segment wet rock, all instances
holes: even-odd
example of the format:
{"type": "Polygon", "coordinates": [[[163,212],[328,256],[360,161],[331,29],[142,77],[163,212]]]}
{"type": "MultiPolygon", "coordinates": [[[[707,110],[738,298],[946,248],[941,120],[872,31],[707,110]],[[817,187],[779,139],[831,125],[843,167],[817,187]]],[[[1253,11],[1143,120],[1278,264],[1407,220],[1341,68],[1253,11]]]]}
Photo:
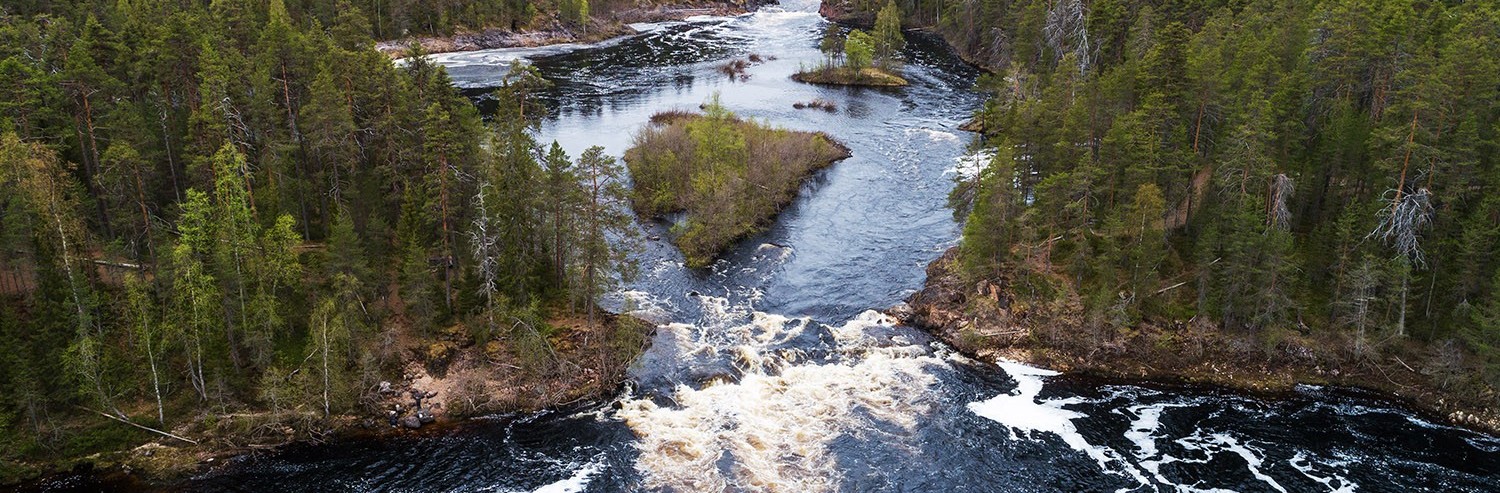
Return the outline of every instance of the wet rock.
{"type": "Polygon", "coordinates": [[[400,425],[408,429],[417,429],[421,427],[423,423],[417,415],[408,415],[400,419],[400,425]]]}
{"type": "Polygon", "coordinates": [[[432,413],[425,409],[419,411],[414,415],[418,420],[420,424],[429,424],[435,421],[435,417],[432,413]]]}

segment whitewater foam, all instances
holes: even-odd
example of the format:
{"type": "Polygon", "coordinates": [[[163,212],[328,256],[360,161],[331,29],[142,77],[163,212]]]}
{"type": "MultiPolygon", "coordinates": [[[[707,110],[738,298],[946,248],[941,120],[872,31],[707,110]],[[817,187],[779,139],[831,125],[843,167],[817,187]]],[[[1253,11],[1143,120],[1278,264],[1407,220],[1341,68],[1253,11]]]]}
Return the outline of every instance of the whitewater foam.
{"type": "Polygon", "coordinates": [[[571,477],[543,486],[533,491],[533,493],[575,493],[582,492],[588,486],[590,479],[602,469],[602,464],[598,462],[593,462],[575,471],[571,477]]]}
{"type": "Polygon", "coordinates": [[[1038,401],[1037,397],[1043,387],[1043,377],[1056,376],[1058,372],[1029,366],[1002,358],[996,363],[1018,383],[1014,394],[1002,394],[985,401],[969,403],[967,408],[975,414],[997,422],[1008,427],[1013,438],[1018,437],[1017,430],[1024,432],[1024,438],[1035,439],[1036,433],[1050,433],[1060,438],[1070,447],[1094,459],[1105,472],[1129,475],[1143,484],[1149,484],[1148,480],[1110,449],[1090,443],[1078,431],[1072,420],[1085,417],[1085,414],[1063,408],[1062,406],[1082,402],[1078,399],[1058,399],[1038,401]],[[1123,465],[1118,471],[1110,467],[1111,462],[1123,465]]]}
{"type": "Polygon", "coordinates": [[[870,310],[830,330],[843,357],[824,363],[801,362],[799,354],[787,351],[783,344],[815,326],[809,319],[755,312],[749,323],[714,329],[737,344],[728,352],[744,373],[737,381],[719,381],[697,388],[681,384],[672,391],[670,407],[645,398],[624,401],[618,414],[639,437],[637,467],[648,489],[691,491],[835,491],[841,476],[830,448],[839,437],[864,435],[877,428],[899,435],[916,429],[916,417],[928,414],[934,407],[932,387],[937,381],[930,368],[944,363],[929,352],[871,342],[867,331],[894,323],[890,318],[870,310]]]}

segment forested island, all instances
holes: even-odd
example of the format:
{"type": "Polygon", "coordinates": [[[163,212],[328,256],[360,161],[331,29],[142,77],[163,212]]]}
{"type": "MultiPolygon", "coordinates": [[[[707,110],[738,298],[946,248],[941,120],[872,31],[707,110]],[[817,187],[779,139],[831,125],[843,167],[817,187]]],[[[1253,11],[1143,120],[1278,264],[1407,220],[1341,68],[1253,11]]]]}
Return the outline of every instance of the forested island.
{"type": "Polygon", "coordinates": [[[904,87],[910,83],[899,76],[900,52],[905,46],[905,39],[901,29],[901,14],[894,2],[889,2],[878,13],[874,31],[870,33],[857,29],[852,30],[845,34],[838,23],[830,23],[818,47],[826,57],[820,66],[800,71],[792,76],[796,81],[818,84],[881,87],[904,87]]]}
{"type": "Polygon", "coordinates": [[[733,242],[762,228],[794,199],[804,179],[815,171],[849,156],[849,150],[824,133],[786,130],[739,118],[714,99],[704,105],[704,113],[666,112],[653,115],[651,124],[636,136],[635,145],[624,154],[635,186],[631,192],[633,208],[643,217],[657,217],[682,212],[683,220],[673,226],[673,237],[690,267],[706,267],[733,242]]]}
{"type": "MultiPolygon", "coordinates": [[[[961,245],[929,270],[929,288],[913,298],[907,321],[931,327],[961,348],[986,353],[998,350],[1029,361],[1113,375],[1207,381],[1245,387],[1288,388],[1299,381],[1375,388],[1411,399],[1458,422],[1496,429],[1500,382],[1500,202],[1493,201],[1500,171],[1500,13],[1493,4],[1420,1],[1364,2],[1041,0],[1014,2],[898,1],[908,25],[934,30],[967,59],[996,71],[977,83],[993,95],[975,121],[994,156],[980,172],[959,183],[951,199],[966,224],[961,245]]],[[[878,1],[825,2],[824,15],[858,24],[877,16],[878,1]]]]}

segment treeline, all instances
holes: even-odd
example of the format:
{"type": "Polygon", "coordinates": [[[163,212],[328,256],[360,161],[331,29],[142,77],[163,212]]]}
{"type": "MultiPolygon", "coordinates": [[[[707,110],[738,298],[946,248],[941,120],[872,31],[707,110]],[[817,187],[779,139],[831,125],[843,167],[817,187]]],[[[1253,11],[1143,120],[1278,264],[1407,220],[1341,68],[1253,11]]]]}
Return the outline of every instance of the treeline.
{"type": "Polygon", "coordinates": [[[606,239],[622,234],[620,167],[595,147],[574,162],[554,143],[548,151],[531,137],[542,113],[532,94],[546,82],[522,67],[495,93],[499,112],[486,124],[440,68],[416,57],[398,67],[376,50],[357,6],[345,5],[332,25],[295,15],[278,0],[257,9],[234,1],[186,4],[113,1],[76,2],[72,15],[5,16],[0,27],[0,340],[0,455],[8,465],[18,458],[67,456],[116,446],[130,428],[89,429],[97,410],[168,428],[197,417],[243,409],[285,411],[320,417],[349,410],[376,381],[398,379],[402,334],[420,338],[439,327],[464,326],[478,343],[504,337],[516,352],[545,351],[546,315],[555,310],[593,313],[593,298],[623,271],[622,254],[606,239]]]}
{"type": "MultiPolygon", "coordinates": [[[[291,16],[304,22],[359,30],[360,34],[379,40],[391,40],[420,35],[444,35],[463,30],[479,30],[495,27],[513,30],[522,30],[555,20],[575,25],[586,25],[592,11],[606,12],[635,5],[615,0],[596,0],[592,8],[587,0],[284,0],[281,4],[291,16]]],[[[104,16],[113,11],[133,11],[154,15],[201,8],[207,4],[216,15],[228,16],[244,26],[260,26],[266,22],[270,0],[217,0],[210,2],[187,0],[127,0],[123,2],[61,2],[50,0],[14,0],[0,7],[4,14],[28,18],[42,16],[57,18],[81,19],[89,15],[104,16]]]]}
{"type": "Polygon", "coordinates": [[[1096,325],[1125,328],[1143,321],[1211,321],[1223,329],[1260,335],[1269,347],[1289,333],[1340,342],[1327,350],[1359,360],[1380,361],[1383,349],[1425,342],[1417,369],[1455,386],[1476,377],[1466,369],[1481,365],[1490,387],[1500,386],[1500,264],[1495,258],[1500,237],[1500,49],[1500,10],[1486,2],[1311,0],[1190,1],[1072,0],[951,2],[898,2],[910,20],[934,26],[966,56],[998,70],[980,84],[994,95],[977,117],[996,156],[977,178],[956,190],[958,204],[971,205],[960,257],[969,276],[1005,280],[1011,291],[1036,301],[1077,296],[1096,325]]]}

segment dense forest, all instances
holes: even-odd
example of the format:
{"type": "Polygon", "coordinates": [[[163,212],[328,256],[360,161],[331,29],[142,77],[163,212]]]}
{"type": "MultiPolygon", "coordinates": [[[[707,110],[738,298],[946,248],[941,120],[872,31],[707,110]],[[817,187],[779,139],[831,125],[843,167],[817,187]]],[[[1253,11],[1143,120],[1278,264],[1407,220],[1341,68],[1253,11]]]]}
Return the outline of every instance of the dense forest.
{"type": "MultiPolygon", "coordinates": [[[[536,21],[553,18],[567,22],[587,21],[591,10],[599,12],[635,6],[631,1],[603,0],[592,6],[585,0],[286,0],[281,4],[289,15],[306,23],[317,22],[324,26],[338,26],[357,17],[357,25],[343,25],[343,29],[356,29],[380,41],[418,35],[449,34],[464,29],[479,29],[498,26],[516,30],[536,21]]],[[[207,7],[215,15],[227,16],[240,34],[256,31],[267,19],[267,2],[263,0],[129,0],[121,2],[86,1],[60,2],[49,0],[14,0],[6,2],[4,14],[26,18],[41,16],[82,20],[89,14],[102,15],[107,10],[135,15],[158,16],[150,18],[164,20],[184,11],[207,7]]]]}
{"type": "Polygon", "coordinates": [[[323,417],[353,410],[379,381],[401,377],[398,341],[456,329],[478,346],[500,338],[523,366],[546,356],[549,317],[596,318],[593,299],[628,270],[608,238],[622,234],[620,166],[596,147],[573,161],[554,142],[549,150],[532,137],[542,111],[532,96],[546,81],[520,66],[496,93],[497,113],[486,122],[439,68],[417,57],[398,65],[372,47],[384,24],[412,23],[415,4],[444,9],[450,17],[487,4],[406,2],[408,11],[379,1],[376,16],[352,2],[110,0],[87,2],[9,2],[0,15],[0,275],[0,455],[8,471],[17,459],[75,456],[141,439],[139,432],[98,417],[97,411],[163,428],[246,409],[323,417]]]}
{"type": "MultiPolygon", "coordinates": [[[[1190,321],[1256,337],[1271,349],[1290,336],[1318,341],[1317,350],[1365,361],[1390,361],[1387,351],[1402,351],[1401,367],[1428,374],[1435,383],[1493,400],[1500,383],[1500,200],[1500,49],[1500,12],[1493,3],[1410,0],[1142,0],[898,1],[911,26],[931,26],[967,58],[996,70],[979,84],[993,95],[976,120],[995,156],[975,178],[959,185],[953,198],[967,218],[959,259],[965,277],[997,281],[1030,307],[1077,299],[1091,327],[1119,328],[1190,321]]],[[[843,5],[870,17],[878,1],[843,5]]]]}

